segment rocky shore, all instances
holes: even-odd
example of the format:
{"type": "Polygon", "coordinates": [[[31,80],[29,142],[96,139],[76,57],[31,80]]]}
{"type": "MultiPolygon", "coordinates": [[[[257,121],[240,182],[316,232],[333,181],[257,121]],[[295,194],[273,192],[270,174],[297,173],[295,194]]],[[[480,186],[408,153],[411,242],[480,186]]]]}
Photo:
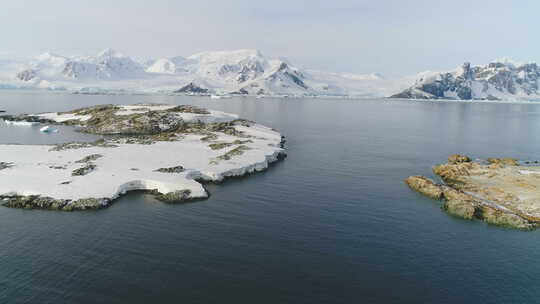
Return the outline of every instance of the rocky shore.
{"type": "Polygon", "coordinates": [[[54,145],[0,145],[0,204],[9,207],[31,209],[47,209],[68,211],[106,208],[119,197],[129,191],[142,190],[154,194],[158,200],[170,203],[206,198],[208,194],[202,182],[219,182],[228,177],[246,175],[253,172],[265,170],[269,164],[282,158],[286,154],[283,148],[284,138],[278,132],[250,121],[239,119],[236,115],[189,106],[159,105],[103,105],[80,109],[68,112],[18,115],[2,115],[0,119],[10,122],[31,122],[37,124],[74,126],[78,131],[104,136],[99,140],[92,142],[73,142],[54,145]]]}
{"type": "Polygon", "coordinates": [[[440,184],[424,176],[410,176],[405,181],[410,188],[431,198],[443,201],[442,209],[451,214],[469,220],[478,219],[490,224],[525,230],[531,230],[538,227],[540,223],[540,167],[534,165],[530,162],[521,163],[517,160],[512,158],[489,158],[485,160],[472,161],[469,157],[461,155],[453,155],[448,158],[448,163],[435,166],[432,171],[441,179],[440,184]]]}

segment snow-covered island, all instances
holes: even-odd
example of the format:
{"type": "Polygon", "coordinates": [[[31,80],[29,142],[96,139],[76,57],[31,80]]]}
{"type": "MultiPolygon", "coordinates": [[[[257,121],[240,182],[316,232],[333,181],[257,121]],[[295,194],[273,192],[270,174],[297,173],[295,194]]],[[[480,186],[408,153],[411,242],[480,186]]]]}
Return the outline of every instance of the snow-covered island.
{"type": "Polygon", "coordinates": [[[209,197],[202,182],[218,182],[228,177],[241,176],[266,169],[269,164],[285,157],[284,138],[273,129],[239,118],[235,115],[186,105],[102,105],[67,112],[0,116],[5,122],[18,124],[23,128],[25,124],[68,125],[76,127],[80,131],[104,136],[95,142],[77,142],[54,145],[0,145],[0,204],[9,207],[35,209],[48,209],[68,211],[106,208],[117,198],[129,191],[142,190],[154,193],[157,199],[166,202],[178,202],[209,197]]]}

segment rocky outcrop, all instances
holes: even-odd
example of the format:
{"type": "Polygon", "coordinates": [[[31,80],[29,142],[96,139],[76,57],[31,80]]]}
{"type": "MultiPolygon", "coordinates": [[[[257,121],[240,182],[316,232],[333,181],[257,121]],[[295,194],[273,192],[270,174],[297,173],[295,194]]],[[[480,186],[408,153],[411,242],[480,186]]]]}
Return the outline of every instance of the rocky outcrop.
{"type": "Polygon", "coordinates": [[[406,184],[411,188],[427,196],[434,199],[441,199],[443,194],[441,186],[436,184],[433,180],[427,178],[422,176],[412,176],[405,179],[406,184]]]}
{"type": "Polygon", "coordinates": [[[88,210],[93,210],[105,208],[110,204],[110,200],[104,199],[97,199],[93,198],[74,200],[76,201],[68,200],[63,200],[39,196],[0,196],[0,201],[3,201],[2,205],[8,207],[26,209],[44,209],[65,211],[88,210]]]}
{"type": "Polygon", "coordinates": [[[469,220],[478,219],[490,224],[525,230],[533,229],[540,224],[540,167],[522,167],[514,158],[491,158],[486,161],[473,162],[469,157],[458,155],[453,155],[448,158],[448,163],[435,166],[432,171],[445,182],[439,184],[423,176],[411,176],[404,181],[411,188],[431,198],[444,201],[442,209],[455,216],[469,220]]]}
{"type": "Polygon", "coordinates": [[[28,81],[32,80],[37,77],[37,74],[35,70],[31,69],[26,69],[28,70],[24,70],[18,73],[17,72],[16,78],[22,81],[28,81]]]}
{"type": "Polygon", "coordinates": [[[13,163],[4,162],[0,162],[0,170],[6,169],[12,167],[13,165],[13,163]]]}
{"type": "Polygon", "coordinates": [[[468,220],[472,220],[474,218],[476,210],[476,204],[475,204],[468,200],[446,200],[443,206],[443,209],[448,212],[448,213],[468,220]]]}
{"type": "Polygon", "coordinates": [[[173,92],[176,93],[196,94],[207,94],[210,92],[209,89],[204,88],[195,84],[192,82],[175,91],[173,92]]]}
{"type": "Polygon", "coordinates": [[[176,166],[174,167],[164,168],[160,168],[156,170],[155,171],[155,172],[168,173],[181,173],[185,171],[184,167],[182,166],[176,166]]]}
{"type": "Polygon", "coordinates": [[[413,86],[390,97],[394,98],[417,99],[451,99],[470,100],[474,99],[487,100],[493,100],[509,98],[536,98],[540,97],[539,85],[540,71],[536,63],[532,63],[520,65],[515,65],[510,63],[494,62],[483,66],[473,66],[469,63],[465,63],[456,71],[432,74],[419,78],[413,86]]]}
{"type": "Polygon", "coordinates": [[[457,154],[453,154],[455,155],[451,155],[448,159],[448,164],[466,163],[471,162],[471,159],[468,157],[463,155],[457,154]]]}
{"type": "Polygon", "coordinates": [[[156,199],[165,203],[170,203],[168,204],[174,203],[185,202],[189,200],[190,200],[190,194],[191,194],[190,190],[181,190],[183,191],[178,191],[166,193],[165,194],[157,193],[155,194],[156,199]]]}
{"type": "Polygon", "coordinates": [[[487,161],[489,164],[503,166],[518,166],[519,164],[519,162],[514,158],[488,158],[487,161]]]}

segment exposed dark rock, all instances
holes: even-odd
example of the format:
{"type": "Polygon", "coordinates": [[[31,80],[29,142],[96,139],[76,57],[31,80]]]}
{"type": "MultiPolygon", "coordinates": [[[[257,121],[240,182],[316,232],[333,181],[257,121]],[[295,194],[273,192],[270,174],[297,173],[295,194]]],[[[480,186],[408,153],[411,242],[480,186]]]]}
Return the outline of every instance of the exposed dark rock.
{"type": "Polygon", "coordinates": [[[191,193],[191,191],[189,190],[184,190],[180,191],[170,192],[165,194],[157,193],[156,191],[155,195],[156,199],[166,203],[177,203],[184,202],[188,200],[191,193]]]}
{"type": "Polygon", "coordinates": [[[205,88],[199,87],[201,86],[196,85],[192,82],[187,85],[183,87],[178,90],[174,91],[174,93],[184,93],[203,94],[208,94],[209,92],[209,90],[205,88]]]}
{"type": "Polygon", "coordinates": [[[0,162],[0,170],[1,170],[13,167],[13,163],[4,162],[0,162]]]}
{"type": "MultiPolygon", "coordinates": [[[[230,160],[232,157],[242,155],[245,153],[243,152],[250,150],[250,148],[244,145],[241,145],[231,150],[224,154],[217,157],[216,160],[230,160]]],[[[218,161],[213,161],[216,162],[218,161]]]]}
{"type": "Polygon", "coordinates": [[[89,155],[80,160],[79,160],[74,163],[86,163],[94,161],[104,156],[100,155],[101,154],[91,154],[93,155],[89,155]]]}
{"type": "Polygon", "coordinates": [[[452,164],[462,163],[471,162],[471,159],[468,157],[463,155],[457,154],[453,154],[455,155],[451,155],[448,159],[448,161],[451,165],[452,164]]]}
{"type": "Polygon", "coordinates": [[[88,174],[95,170],[98,167],[94,164],[90,163],[80,168],[76,169],[72,171],[72,176],[83,176],[88,174]]]}
{"type": "Polygon", "coordinates": [[[237,91],[232,92],[229,94],[234,95],[248,95],[249,93],[249,91],[244,88],[242,88],[237,91]]]}
{"type": "Polygon", "coordinates": [[[155,172],[168,173],[180,173],[186,170],[184,168],[183,166],[176,166],[174,167],[164,168],[160,168],[156,170],[155,171],[155,172]]]}
{"type": "Polygon", "coordinates": [[[248,140],[243,140],[245,141],[240,140],[236,140],[233,142],[228,142],[214,143],[209,145],[209,147],[213,150],[218,150],[235,145],[239,145],[247,143],[251,143],[254,141],[248,140]]]}
{"type": "Polygon", "coordinates": [[[190,105],[181,105],[167,110],[165,111],[170,112],[176,112],[185,113],[204,114],[210,114],[210,112],[208,110],[194,106],[190,105]]]}
{"type": "Polygon", "coordinates": [[[27,69],[29,70],[20,71],[22,72],[17,73],[16,78],[22,81],[29,81],[37,77],[37,72],[31,69],[27,69]]]}
{"type": "Polygon", "coordinates": [[[68,143],[58,144],[53,148],[49,150],[51,151],[58,151],[74,149],[80,149],[92,147],[114,148],[118,146],[104,139],[100,139],[93,142],[85,143],[74,142],[68,143]]]}
{"type": "Polygon", "coordinates": [[[49,166],[49,168],[57,170],[64,170],[68,168],[65,166],[49,166]]]}

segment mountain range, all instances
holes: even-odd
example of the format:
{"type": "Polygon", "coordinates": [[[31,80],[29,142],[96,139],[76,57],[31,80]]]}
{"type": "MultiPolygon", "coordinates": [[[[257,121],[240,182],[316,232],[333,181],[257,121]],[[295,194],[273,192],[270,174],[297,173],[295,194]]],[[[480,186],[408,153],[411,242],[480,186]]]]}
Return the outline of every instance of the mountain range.
{"type": "Polygon", "coordinates": [[[161,58],[140,62],[111,49],[107,49],[94,56],[80,57],[71,57],[50,53],[46,53],[26,61],[22,60],[0,61],[0,87],[58,89],[83,92],[125,91],[148,92],[159,92],[197,94],[281,95],[304,96],[358,96],[381,97],[391,93],[384,84],[389,83],[381,76],[376,74],[362,75],[331,73],[299,69],[286,59],[266,57],[258,50],[246,50],[207,52],[200,53],[187,57],[178,56],[169,58],[161,58]]]}
{"type": "Polygon", "coordinates": [[[108,48],[93,56],[66,56],[50,53],[45,53],[32,59],[0,59],[0,88],[37,88],[53,90],[65,90],[82,93],[107,93],[122,92],[236,95],[295,96],[385,97],[415,99],[505,100],[520,99],[540,99],[539,83],[540,69],[535,63],[518,64],[507,60],[497,60],[485,65],[472,66],[469,62],[450,72],[424,72],[414,76],[393,80],[376,73],[368,74],[333,73],[299,68],[287,59],[268,57],[257,50],[244,50],[205,52],[186,57],[179,56],[140,61],[108,48]]]}

